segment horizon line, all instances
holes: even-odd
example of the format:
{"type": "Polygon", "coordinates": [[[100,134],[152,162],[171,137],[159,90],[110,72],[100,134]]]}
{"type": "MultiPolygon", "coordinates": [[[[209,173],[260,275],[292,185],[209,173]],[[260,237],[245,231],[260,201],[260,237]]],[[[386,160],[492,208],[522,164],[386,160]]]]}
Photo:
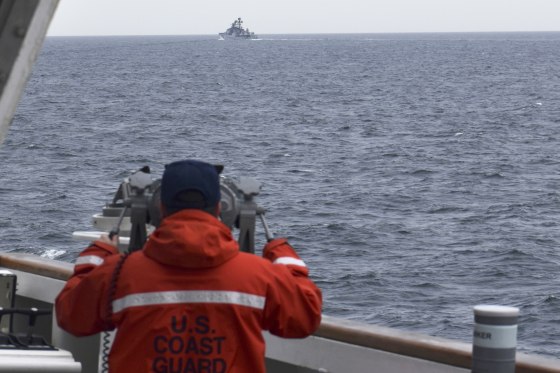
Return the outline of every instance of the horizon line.
{"type": "MultiPolygon", "coordinates": [[[[560,30],[553,30],[545,31],[541,30],[537,31],[533,30],[534,31],[406,31],[384,32],[314,32],[296,33],[259,33],[258,35],[274,36],[277,35],[328,35],[381,35],[408,34],[484,34],[531,33],[560,33],[560,30]]],[[[47,37],[101,37],[124,36],[212,36],[217,35],[220,33],[188,34],[70,34],[49,35],[47,32],[47,37]]]]}

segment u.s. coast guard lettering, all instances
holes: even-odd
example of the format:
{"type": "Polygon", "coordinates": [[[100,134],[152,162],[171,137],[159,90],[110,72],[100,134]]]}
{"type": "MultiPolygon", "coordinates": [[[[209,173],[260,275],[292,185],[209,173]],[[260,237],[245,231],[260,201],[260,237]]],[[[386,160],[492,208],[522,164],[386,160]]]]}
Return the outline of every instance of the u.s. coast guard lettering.
{"type": "Polygon", "coordinates": [[[179,316],[172,316],[169,321],[171,334],[157,334],[153,340],[154,358],[151,370],[156,373],[224,373],[228,370],[226,360],[220,357],[223,353],[226,340],[225,336],[216,335],[216,330],[211,327],[211,323],[208,317],[203,315],[192,317],[183,315],[179,316]]]}

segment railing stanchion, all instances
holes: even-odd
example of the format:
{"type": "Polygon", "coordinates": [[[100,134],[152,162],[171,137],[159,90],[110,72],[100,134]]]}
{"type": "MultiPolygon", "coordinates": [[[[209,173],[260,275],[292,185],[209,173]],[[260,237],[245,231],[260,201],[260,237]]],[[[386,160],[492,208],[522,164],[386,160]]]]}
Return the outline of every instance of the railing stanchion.
{"type": "Polygon", "coordinates": [[[518,308],[505,306],[491,305],[478,305],[474,307],[474,315],[475,323],[473,336],[472,373],[515,373],[515,359],[517,339],[517,324],[519,312],[518,308]]]}

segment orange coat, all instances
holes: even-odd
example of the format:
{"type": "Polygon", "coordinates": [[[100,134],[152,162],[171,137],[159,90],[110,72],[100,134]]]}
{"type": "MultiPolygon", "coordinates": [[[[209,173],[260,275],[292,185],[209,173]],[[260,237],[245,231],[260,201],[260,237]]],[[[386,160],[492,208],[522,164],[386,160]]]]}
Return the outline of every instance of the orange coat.
{"type": "Polygon", "coordinates": [[[266,330],[275,335],[288,338],[303,338],[314,332],[320,324],[322,300],[321,292],[308,277],[308,269],[285,239],[275,239],[266,245],[263,252],[264,258],[240,251],[228,227],[206,212],[195,210],[182,210],[164,219],[141,251],[136,251],[127,257],[119,273],[116,288],[111,285],[113,274],[121,256],[117,254],[116,248],[98,241],[93,242],[77,259],[74,273],[56,300],[56,313],[59,326],[75,336],[86,336],[117,327],[117,332],[109,357],[110,372],[134,372],[265,373],[264,357],[265,347],[261,331],[266,330]]]}

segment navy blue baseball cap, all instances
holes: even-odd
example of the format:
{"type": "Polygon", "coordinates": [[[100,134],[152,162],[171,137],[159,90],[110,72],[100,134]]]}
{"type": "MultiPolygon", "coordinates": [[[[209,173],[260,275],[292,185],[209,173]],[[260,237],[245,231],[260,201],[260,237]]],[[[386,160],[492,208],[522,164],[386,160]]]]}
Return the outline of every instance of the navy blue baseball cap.
{"type": "Polygon", "coordinates": [[[196,207],[189,203],[175,198],[181,193],[190,190],[197,191],[201,193],[204,199],[204,207],[216,206],[220,199],[220,187],[219,174],[224,166],[215,166],[201,161],[193,160],[183,160],[167,164],[165,168],[162,179],[161,188],[161,203],[170,211],[174,211],[196,207]]]}

